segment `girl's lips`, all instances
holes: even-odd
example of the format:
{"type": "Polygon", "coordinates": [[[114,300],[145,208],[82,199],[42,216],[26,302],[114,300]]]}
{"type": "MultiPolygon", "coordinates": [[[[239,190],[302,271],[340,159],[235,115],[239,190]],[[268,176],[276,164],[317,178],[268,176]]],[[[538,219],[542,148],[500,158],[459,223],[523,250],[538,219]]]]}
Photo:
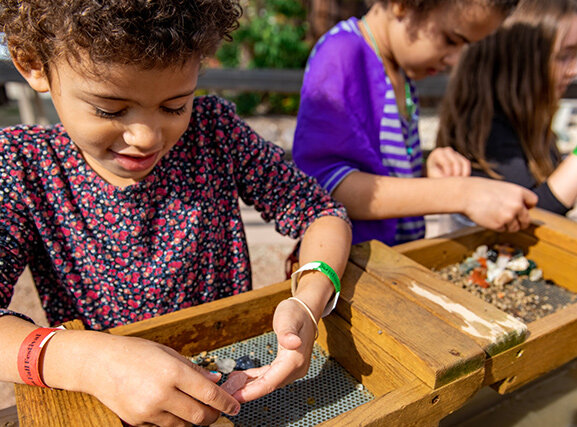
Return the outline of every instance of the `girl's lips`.
{"type": "Polygon", "coordinates": [[[136,172],[143,171],[148,169],[154,165],[158,157],[159,153],[155,153],[147,156],[133,156],[114,153],[114,158],[120,165],[123,169],[136,172]]]}

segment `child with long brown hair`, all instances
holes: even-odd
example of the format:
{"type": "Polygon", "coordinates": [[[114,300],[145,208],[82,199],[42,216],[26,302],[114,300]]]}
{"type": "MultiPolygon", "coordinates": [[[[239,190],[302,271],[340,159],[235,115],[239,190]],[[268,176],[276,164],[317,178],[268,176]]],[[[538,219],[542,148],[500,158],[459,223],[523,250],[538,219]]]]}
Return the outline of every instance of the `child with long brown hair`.
{"type": "Polygon", "coordinates": [[[577,194],[577,170],[573,169],[575,178],[570,177],[574,155],[570,155],[564,166],[550,179],[551,175],[560,164],[561,160],[552,126],[552,121],[560,99],[569,84],[577,75],[577,2],[573,0],[522,0],[516,10],[494,34],[483,40],[470,46],[463,54],[452,75],[446,95],[441,106],[437,147],[451,147],[469,160],[472,166],[471,174],[516,183],[532,190],[539,196],[538,206],[560,214],[564,214],[574,205],[577,194]]]}
{"type": "Polygon", "coordinates": [[[282,150],[259,137],[236,114],[233,105],[214,96],[194,97],[201,64],[236,27],[241,10],[237,0],[1,0],[0,27],[16,67],[34,90],[50,93],[61,123],[51,126],[15,126],[0,131],[0,380],[86,392],[95,396],[130,424],[180,425],[212,423],[220,413],[237,414],[243,401],[255,399],[307,374],[318,319],[333,308],[350,247],[350,230],[345,211],[315,181],[284,160],[282,150]],[[99,331],[240,293],[251,289],[250,261],[238,200],[255,207],[267,221],[274,221],[278,232],[301,239],[300,262],[304,271],[292,296],[277,306],[272,325],[278,339],[278,352],[273,364],[245,371],[219,387],[220,374],[204,370],[170,348],[144,339],[109,335],[99,331]],[[51,326],[80,318],[88,331],[38,329],[25,315],[7,310],[17,279],[28,264],[51,326]]]}

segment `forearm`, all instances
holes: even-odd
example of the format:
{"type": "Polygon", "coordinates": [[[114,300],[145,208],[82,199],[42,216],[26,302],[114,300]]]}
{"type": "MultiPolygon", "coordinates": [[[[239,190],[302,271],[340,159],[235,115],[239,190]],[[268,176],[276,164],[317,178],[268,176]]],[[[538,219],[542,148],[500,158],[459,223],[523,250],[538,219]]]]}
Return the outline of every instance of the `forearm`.
{"type": "Polygon", "coordinates": [[[17,356],[21,344],[29,333],[38,327],[33,324],[15,316],[7,315],[0,317],[0,380],[9,382],[22,383],[17,368],[17,356]]]}
{"type": "Polygon", "coordinates": [[[548,180],[549,187],[558,200],[567,207],[571,207],[575,204],[577,197],[577,155],[570,153],[567,157],[557,168],[551,175],[548,180]]]}
{"type": "MultiPolygon", "coordinates": [[[[86,359],[86,355],[81,353],[89,348],[82,342],[91,338],[98,332],[76,331],[67,331],[63,330],[56,333],[50,341],[44,346],[42,362],[39,367],[44,383],[51,387],[78,391],[82,391],[80,385],[83,376],[80,371],[81,367],[78,362],[86,359]]],[[[0,341],[2,345],[0,349],[0,380],[17,383],[23,383],[18,372],[17,362],[18,354],[21,345],[27,336],[39,326],[14,316],[2,316],[0,320],[0,341]]]]}
{"type": "MultiPolygon", "coordinates": [[[[351,244],[351,229],[347,222],[337,217],[325,216],[314,221],[304,234],[300,247],[299,262],[301,266],[311,261],[322,261],[327,263],[341,278],[346,266],[351,244]]],[[[323,273],[316,271],[307,271],[302,274],[298,283],[296,295],[301,299],[305,301],[317,319],[318,319],[335,291],[333,283],[323,273]]]]}
{"type": "Polygon", "coordinates": [[[351,219],[360,220],[372,220],[441,213],[460,212],[465,211],[465,201],[463,196],[467,178],[458,177],[438,178],[403,178],[387,177],[359,172],[355,172],[346,177],[333,193],[333,197],[344,204],[351,219]]]}

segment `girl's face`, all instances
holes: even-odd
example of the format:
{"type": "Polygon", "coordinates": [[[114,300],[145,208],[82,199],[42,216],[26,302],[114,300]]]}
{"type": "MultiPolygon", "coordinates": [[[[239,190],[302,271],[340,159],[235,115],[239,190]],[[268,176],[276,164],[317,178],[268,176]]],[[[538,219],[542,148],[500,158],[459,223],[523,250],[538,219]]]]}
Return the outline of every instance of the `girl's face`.
{"type": "Polygon", "coordinates": [[[193,59],[182,67],[145,70],[132,66],[110,64],[101,77],[97,78],[78,71],[64,59],[51,66],[50,92],[58,115],[69,135],[86,161],[103,179],[116,186],[131,185],[147,176],[164,155],[173,147],[188,127],[199,70],[200,59],[193,59]]]}
{"type": "Polygon", "coordinates": [[[423,17],[416,16],[414,11],[402,8],[397,4],[390,2],[388,8],[393,11],[395,18],[391,22],[388,33],[388,49],[392,59],[410,78],[419,79],[442,72],[448,67],[455,65],[462,48],[466,45],[484,38],[497,29],[505,17],[502,12],[486,5],[484,1],[471,1],[466,6],[449,3],[432,10],[423,17]]]}
{"type": "Polygon", "coordinates": [[[557,32],[558,36],[556,42],[553,55],[553,76],[555,81],[557,98],[560,99],[566,90],[568,86],[577,76],[577,15],[572,15],[560,21],[557,32]]]}

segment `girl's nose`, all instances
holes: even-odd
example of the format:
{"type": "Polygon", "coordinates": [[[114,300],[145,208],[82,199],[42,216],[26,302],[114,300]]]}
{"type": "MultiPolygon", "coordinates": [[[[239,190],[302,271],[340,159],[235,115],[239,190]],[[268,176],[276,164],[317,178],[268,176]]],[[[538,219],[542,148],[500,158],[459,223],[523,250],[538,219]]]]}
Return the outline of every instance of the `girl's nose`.
{"type": "Polygon", "coordinates": [[[149,124],[141,123],[133,123],[129,125],[124,133],[124,139],[127,144],[135,147],[144,152],[152,152],[162,144],[162,133],[160,127],[149,124]]]}

